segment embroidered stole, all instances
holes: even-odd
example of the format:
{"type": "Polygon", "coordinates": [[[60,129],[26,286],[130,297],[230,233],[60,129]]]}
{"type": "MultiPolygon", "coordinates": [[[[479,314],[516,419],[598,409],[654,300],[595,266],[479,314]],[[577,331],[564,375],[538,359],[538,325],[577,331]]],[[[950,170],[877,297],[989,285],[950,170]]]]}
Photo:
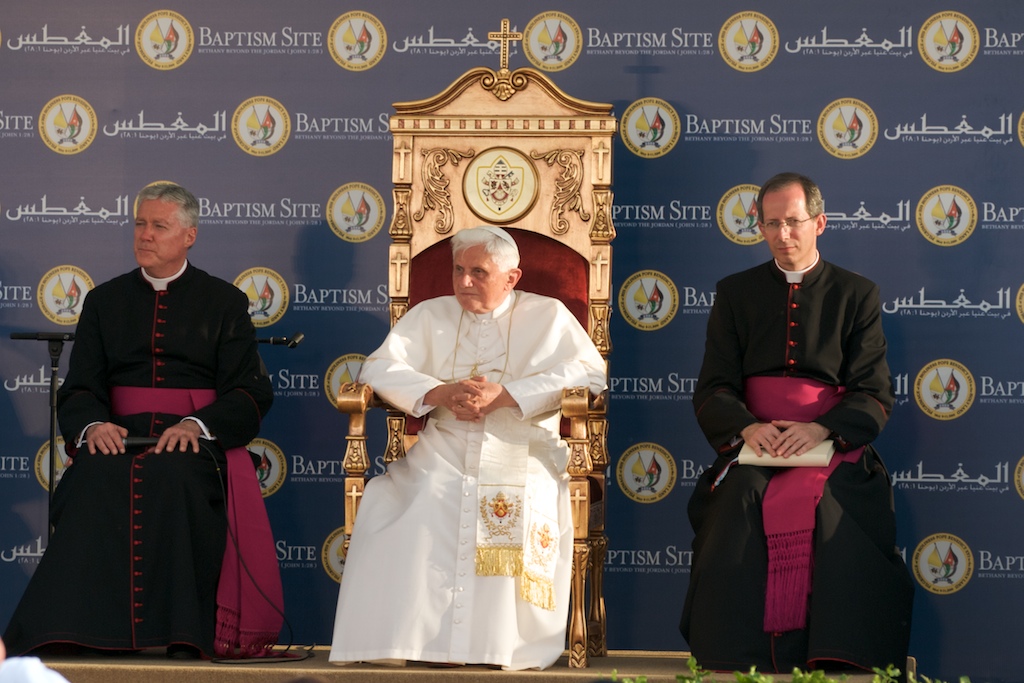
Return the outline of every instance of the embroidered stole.
{"type": "Polygon", "coordinates": [[[559,531],[556,500],[540,500],[529,495],[527,488],[530,432],[535,428],[531,423],[517,419],[509,410],[501,409],[486,415],[481,455],[476,538],[476,573],[482,576],[517,576],[520,580],[520,596],[524,601],[547,610],[555,610],[554,571],[558,555],[559,531]]]}

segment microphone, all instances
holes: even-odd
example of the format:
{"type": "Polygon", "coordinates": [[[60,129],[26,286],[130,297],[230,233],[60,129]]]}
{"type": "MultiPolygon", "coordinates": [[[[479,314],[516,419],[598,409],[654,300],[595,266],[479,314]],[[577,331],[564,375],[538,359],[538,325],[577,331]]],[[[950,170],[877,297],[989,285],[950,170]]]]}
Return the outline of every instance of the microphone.
{"type": "Polygon", "coordinates": [[[301,332],[297,332],[291,337],[275,337],[263,338],[256,340],[260,343],[266,343],[272,345],[283,345],[289,348],[295,348],[304,338],[304,334],[301,332]]]}
{"type": "Polygon", "coordinates": [[[121,440],[126,449],[146,448],[154,446],[158,443],[159,439],[158,437],[133,437],[129,436],[121,440]]]}
{"type": "Polygon", "coordinates": [[[74,341],[75,334],[70,332],[12,332],[9,339],[16,340],[31,340],[54,341],[74,341]]]}

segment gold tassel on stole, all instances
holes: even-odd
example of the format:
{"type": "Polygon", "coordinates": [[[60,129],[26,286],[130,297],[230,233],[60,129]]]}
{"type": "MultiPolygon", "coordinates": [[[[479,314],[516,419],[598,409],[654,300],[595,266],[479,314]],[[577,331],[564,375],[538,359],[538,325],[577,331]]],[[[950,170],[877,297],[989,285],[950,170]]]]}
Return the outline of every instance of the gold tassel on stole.
{"type": "Polygon", "coordinates": [[[476,548],[476,573],[480,576],[519,576],[523,570],[523,552],[521,546],[504,544],[506,545],[490,545],[476,548]]]}

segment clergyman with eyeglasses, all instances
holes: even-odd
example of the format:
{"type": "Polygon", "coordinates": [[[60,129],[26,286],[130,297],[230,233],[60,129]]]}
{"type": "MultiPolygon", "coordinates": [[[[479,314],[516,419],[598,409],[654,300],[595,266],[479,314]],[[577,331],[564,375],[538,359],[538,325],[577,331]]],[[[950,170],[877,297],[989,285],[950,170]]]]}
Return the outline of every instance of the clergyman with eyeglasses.
{"type": "Polygon", "coordinates": [[[894,392],[887,361],[878,287],[868,279],[823,260],[816,245],[827,224],[821,192],[813,181],[797,173],[782,173],[762,185],[757,200],[759,226],[773,259],[720,281],[707,328],[706,349],[693,400],[698,423],[718,457],[698,480],[687,509],[694,532],[692,572],[679,630],[704,668],[789,673],[793,667],[829,669],[905,666],[914,586],[898,549],[890,478],[872,443],[886,423],[894,404],[894,392]],[[826,464],[804,466],[804,458],[830,442],[835,450],[826,464]]]}
{"type": "Polygon", "coordinates": [[[595,395],[606,387],[606,363],[586,332],[560,300],[514,289],[521,276],[518,246],[507,230],[484,226],[461,230],[452,237],[453,295],[425,300],[408,310],[362,366],[359,378],[391,404],[413,416],[430,416],[407,455],[368,482],[356,519],[339,594],[330,661],[338,665],[361,661],[397,665],[408,660],[446,664],[484,664],[507,669],[547,668],[564,652],[570,585],[573,536],[566,466],[569,453],[559,434],[561,389],[586,385],[595,395]]]}

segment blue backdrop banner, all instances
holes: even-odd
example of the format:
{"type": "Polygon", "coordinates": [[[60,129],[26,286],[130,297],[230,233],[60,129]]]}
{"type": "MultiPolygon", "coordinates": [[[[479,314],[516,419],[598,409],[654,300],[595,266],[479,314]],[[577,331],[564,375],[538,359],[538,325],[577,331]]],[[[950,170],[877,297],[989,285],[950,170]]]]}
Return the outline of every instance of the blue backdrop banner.
{"type": "MultiPolygon", "coordinates": [[[[72,333],[90,288],[134,267],[131,245],[135,193],[145,184],[168,179],[192,189],[202,202],[199,236],[190,260],[248,292],[259,336],[280,341],[302,332],[303,343],[261,345],[277,397],[253,450],[265,456],[265,496],[275,533],[290,626],[281,641],[328,643],[342,570],[344,418],[332,404],[339,383],[351,379],[388,329],[387,257],[393,151],[388,124],[394,102],[428,99],[473,67],[499,68],[499,44],[486,38],[506,16],[525,39],[512,45],[509,67],[539,69],[574,98],[612,103],[621,128],[614,149],[614,251],[606,591],[611,649],[686,650],[676,626],[689,579],[692,537],[685,508],[696,479],[714,456],[694,420],[692,398],[717,279],[770,258],[750,210],[760,182],[785,169],[811,175],[824,190],[828,224],[819,244],[824,258],[878,282],[898,406],[876,445],[892,473],[900,547],[917,583],[911,650],[926,676],[1019,682],[1015,652],[1024,600],[1024,448],[1011,437],[1024,406],[1024,201],[1024,95],[1014,78],[1024,67],[1024,4],[1013,0],[925,2],[820,3],[650,0],[641,14],[627,3],[514,3],[388,1],[363,5],[325,0],[285,3],[83,0],[71,14],[48,2],[6,3],[0,12],[0,431],[0,623],[5,625],[47,545],[47,488],[50,477],[50,343],[10,338],[12,333],[72,333]],[[661,476],[641,486],[631,472],[655,459],[661,476]]],[[[382,472],[383,418],[369,425],[375,474],[382,472]]],[[[64,467],[63,441],[56,439],[55,477],[64,467]]],[[[67,371],[64,347],[56,381],[67,371]]]]}

